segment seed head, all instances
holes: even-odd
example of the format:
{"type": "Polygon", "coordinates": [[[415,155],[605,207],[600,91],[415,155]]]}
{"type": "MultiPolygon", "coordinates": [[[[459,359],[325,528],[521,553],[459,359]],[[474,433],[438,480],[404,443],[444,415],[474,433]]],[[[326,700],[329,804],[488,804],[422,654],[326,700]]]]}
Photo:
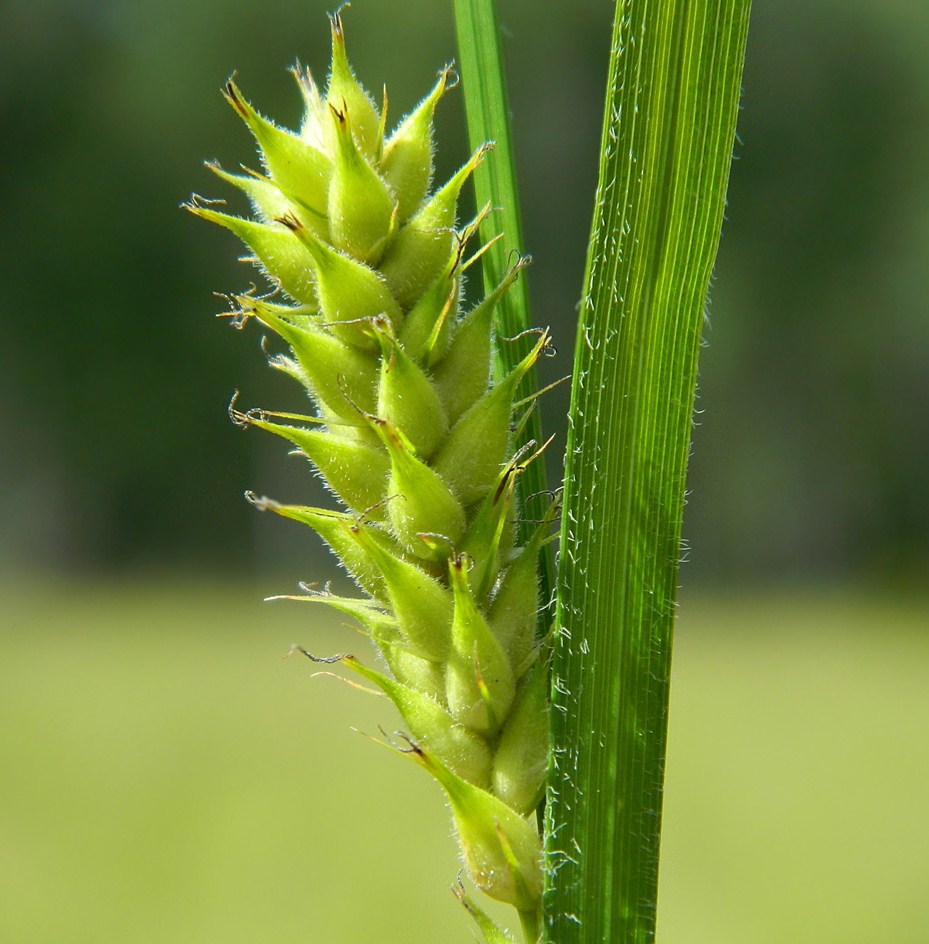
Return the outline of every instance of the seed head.
{"type": "Polygon", "coordinates": [[[437,779],[449,797],[467,871],[479,889],[526,912],[538,910],[541,892],[541,847],[532,813],[540,800],[548,740],[548,667],[538,634],[538,554],[551,529],[554,510],[524,547],[513,547],[525,450],[514,453],[513,434],[516,390],[549,341],[546,331],[511,375],[491,383],[495,308],[529,260],[519,258],[492,291],[466,314],[461,313],[463,275],[484,249],[464,253],[490,208],[459,228],[458,205],[461,191],[491,146],[481,146],[446,183],[430,194],[433,172],[433,115],[457,77],[444,68],[431,90],[390,135],[386,131],[387,95],[380,108],[360,84],[348,60],[342,18],[331,17],[332,55],[328,86],[321,90],[308,69],[294,68],[305,111],[299,130],[285,130],[261,115],[231,78],[223,94],[257,140],[263,172],[232,174],[211,163],[212,173],[247,198],[256,218],[251,220],[194,198],[187,209],[237,235],[271,282],[272,298],[252,292],[230,296],[237,325],[254,319],[288,350],[270,355],[270,363],[302,385],[313,414],[229,410],[237,425],[269,431],[307,459],[345,507],[341,511],[248,496],[255,506],[309,526],[330,546],[361,590],[359,598],[312,592],[287,598],[325,605],[354,619],[379,650],[387,670],[373,669],[351,655],[329,659],[379,687],[397,707],[409,735],[410,755],[437,779]]]}

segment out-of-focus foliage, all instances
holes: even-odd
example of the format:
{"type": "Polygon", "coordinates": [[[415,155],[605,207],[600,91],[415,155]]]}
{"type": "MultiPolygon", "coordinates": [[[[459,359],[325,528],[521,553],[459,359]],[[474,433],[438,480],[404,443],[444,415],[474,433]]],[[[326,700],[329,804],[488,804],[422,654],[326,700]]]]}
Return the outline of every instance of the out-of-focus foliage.
{"type": "Polygon", "coordinates": [[[929,74],[924,66],[929,48],[929,6],[920,3],[848,4],[820,1],[756,6],[749,38],[741,135],[729,191],[730,207],[710,310],[709,346],[701,363],[703,399],[692,480],[696,493],[686,527],[699,545],[694,561],[737,576],[862,574],[923,587],[929,558],[929,180],[929,74]]]}
{"type": "MultiPolygon", "coordinates": [[[[0,12],[0,88],[3,292],[0,333],[0,486],[0,560],[7,566],[207,565],[242,568],[292,558],[294,575],[306,576],[314,548],[251,514],[240,498],[246,486],[293,501],[315,501],[305,468],[295,462],[282,474],[274,446],[244,439],[227,422],[223,406],[237,383],[251,402],[280,402],[280,386],[264,371],[256,332],[247,345],[209,315],[224,308],[202,286],[247,287],[253,272],[229,263],[232,237],[206,231],[177,210],[203,160],[221,153],[228,167],[250,156],[231,111],[219,106],[219,88],[234,67],[269,112],[299,120],[299,103],[283,67],[296,59],[324,63],[327,38],[320,2],[132,4],[10,0],[0,12]]],[[[885,5],[794,2],[756,9],[749,39],[741,133],[702,369],[702,408],[691,478],[694,497],[685,529],[694,547],[694,573],[706,577],[915,572],[929,559],[927,388],[929,213],[929,76],[924,67],[929,10],[903,0],[885,5]]],[[[536,260],[529,277],[536,323],[552,323],[561,352],[549,379],[567,372],[593,191],[611,3],[523,3],[501,0],[528,247],[536,260]]],[[[395,118],[411,107],[437,61],[454,56],[450,3],[359,1],[347,12],[360,77],[389,77],[395,118]]],[[[449,96],[438,116],[447,173],[467,155],[460,102],[449,96]]],[[[566,390],[548,396],[548,426],[566,410],[566,390]]]]}
{"type": "MultiPolygon", "coordinates": [[[[0,586],[4,620],[0,683],[0,827],[2,839],[0,941],[42,944],[159,944],[170,942],[381,944],[466,944],[475,938],[468,918],[448,891],[460,867],[447,836],[447,810],[426,775],[346,731],[349,722],[370,734],[397,727],[389,704],[314,675],[306,659],[278,659],[296,639],[327,653],[368,644],[336,621],[313,621],[297,603],[259,604],[260,587],[200,584],[82,586],[45,581],[40,585],[0,586]]],[[[659,900],[659,939],[697,944],[763,944],[878,941],[923,944],[929,935],[925,890],[929,813],[925,800],[929,755],[922,748],[929,712],[927,613],[874,599],[756,596],[741,600],[687,598],[678,632],[659,900]]]]}

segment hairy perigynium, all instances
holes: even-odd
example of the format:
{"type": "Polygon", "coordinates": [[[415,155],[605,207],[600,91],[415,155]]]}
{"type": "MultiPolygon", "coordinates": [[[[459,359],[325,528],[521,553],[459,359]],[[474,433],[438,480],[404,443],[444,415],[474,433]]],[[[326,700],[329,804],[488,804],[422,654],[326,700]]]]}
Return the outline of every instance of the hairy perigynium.
{"type": "Polygon", "coordinates": [[[288,505],[251,495],[254,505],[309,525],[329,544],[366,595],[358,599],[311,592],[297,599],[328,605],[356,619],[378,647],[388,670],[376,670],[347,655],[337,661],[381,688],[396,705],[409,732],[409,755],[435,776],[449,798],[469,876],[488,894],[519,909],[526,927],[536,927],[541,891],[541,850],[533,813],[540,802],[547,763],[548,731],[547,663],[538,638],[538,556],[556,513],[554,506],[524,547],[515,547],[518,478],[533,448],[514,453],[514,430],[527,404],[514,404],[515,387],[549,344],[546,331],[511,375],[491,384],[494,307],[525,265],[519,259],[482,303],[461,315],[463,273],[482,251],[467,252],[480,219],[456,229],[458,194],[489,147],[481,147],[447,183],[430,193],[433,170],[433,110],[454,80],[450,68],[441,73],[431,93],[386,137],[387,97],[380,109],[358,83],[347,60],[341,19],[332,17],[332,59],[328,88],[321,92],[308,70],[293,70],[306,106],[301,128],[294,134],[261,117],[230,79],[224,95],[257,139],[265,173],[231,174],[210,163],[211,171],[246,194],[258,219],[230,215],[195,197],[187,206],[194,214],[225,227],[242,239],[274,285],[291,303],[273,302],[252,292],[232,297],[237,325],[253,318],[288,344],[289,353],[272,356],[271,364],[300,382],[316,408],[313,416],[230,409],[234,421],[279,435],[309,457],[347,511],[288,505]]]}

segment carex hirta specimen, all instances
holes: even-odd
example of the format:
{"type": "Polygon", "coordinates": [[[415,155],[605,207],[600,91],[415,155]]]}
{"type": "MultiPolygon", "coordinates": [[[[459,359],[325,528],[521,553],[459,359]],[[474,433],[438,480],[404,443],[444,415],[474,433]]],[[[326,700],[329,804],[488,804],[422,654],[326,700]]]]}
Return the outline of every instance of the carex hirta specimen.
{"type": "MultiPolygon", "coordinates": [[[[488,207],[463,226],[457,219],[458,195],[490,147],[482,147],[445,183],[433,189],[433,112],[456,78],[447,67],[419,105],[388,134],[386,91],[380,105],[360,86],[348,62],[341,17],[331,17],[332,56],[327,89],[320,89],[308,69],[293,69],[306,110],[299,131],[284,130],[261,115],[230,78],[223,94],[257,140],[264,170],[233,174],[209,163],[216,176],[244,193],[254,208],[254,220],[220,211],[215,202],[193,197],[190,212],[233,231],[272,284],[271,293],[230,295],[235,325],[256,321],[285,345],[269,362],[303,386],[313,407],[310,415],[230,408],[234,421],[279,435],[308,458],[345,508],[338,510],[284,504],[250,494],[253,504],[309,526],[329,544],[364,594],[357,599],[309,590],[300,599],[330,606],[357,621],[381,654],[377,668],[347,654],[328,658],[379,687],[399,709],[406,732],[398,747],[433,775],[448,796],[468,876],[488,895],[517,907],[529,938],[538,936],[541,884],[541,848],[534,814],[542,796],[548,745],[547,663],[538,634],[538,552],[549,537],[555,507],[517,548],[518,477],[539,451],[532,445],[515,451],[516,431],[533,402],[513,402],[517,385],[548,346],[548,332],[540,332],[530,352],[509,375],[491,382],[494,335],[494,308],[526,263],[518,258],[486,298],[464,312],[462,279],[483,248],[472,244],[488,207]]],[[[474,904],[464,899],[489,941],[503,939],[474,904]]]]}

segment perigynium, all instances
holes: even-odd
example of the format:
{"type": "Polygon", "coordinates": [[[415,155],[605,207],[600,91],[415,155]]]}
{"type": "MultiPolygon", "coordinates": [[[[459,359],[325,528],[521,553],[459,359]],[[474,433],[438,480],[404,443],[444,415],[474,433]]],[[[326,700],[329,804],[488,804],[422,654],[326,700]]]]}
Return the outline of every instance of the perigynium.
{"type": "MultiPolygon", "coordinates": [[[[420,104],[387,135],[387,96],[379,106],[358,83],[348,62],[341,18],[331,17],[332,55],[328,86],[322,91],[306,68],[293,70],[306,109],[299,131],[284,130],[261,115],[230,78],[223,94],[257,140],[264,170],[234,174],[208,163],[220,179],[242,191],[253,205],[254,220],[230,214],[195,196],[186,206],[194,214],[229,229],[244,242],[272,285],[270,296],[251,291],[230,297],[237,327],[253,319],[284,341],[288,351],[271,356],[270,364],[303,385],[312,404],[312,416],[229,408],[235,422],[279,435],[311,460],[345,510],[289,505],[249,494],[256,507],[305,523],[327,542],[364,593],[357,599],[310,591],[295,599],[328,605],[355,619],[374,642],[384,664],[377,669],[348,654],[329,658],[381,688],[400,711],[408,736],[399,749],[432,774],[448,796],[468,876],[487,895],[516,906],[531,944],[540,929],[541,849],[535,814],[543,793],[548,751],[548,677],[546,651],[538,636],[538,556],[557,511],[554,504],[523,547],[515,546],[519,475],[538,452],[532,446],[515,451],[515,433],[531,404],[513,402],[518,383],[550,343],[542,330],[531,351],[509,376],[491,383],[495,306],[526,264],[519,258],[483,301],[462,314],[464,273],[483,250],[471,246],[487,207],[465,226],[457,222],[458,195],[491,146],[480,147],[449,181],[433,190],[433,112],[456,78],[447,67],[420,104]]],[[[460,891],[488,942],[506,940],[484,914],[460,891]]]]}

